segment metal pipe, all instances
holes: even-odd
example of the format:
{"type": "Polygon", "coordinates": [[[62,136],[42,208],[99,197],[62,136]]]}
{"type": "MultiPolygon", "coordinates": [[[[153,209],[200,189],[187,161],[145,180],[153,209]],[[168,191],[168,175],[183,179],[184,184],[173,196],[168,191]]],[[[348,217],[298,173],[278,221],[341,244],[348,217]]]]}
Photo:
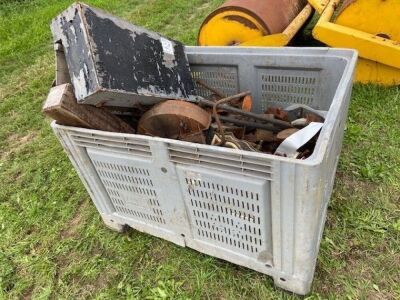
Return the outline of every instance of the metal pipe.
{"type": "Polygon", "coordinates": [[[219,119],[222,121],[238,125],[243,126],[249,127],[257,129],[262,129],[274,132],[275,133],[277,133],[281,131],[281,129],[277,128],[271,124],[265,124],[259,123],[243,120],[237,119],[232,117],[224,116],[219,116],[219,119]]]}
{"type": "MultiPolygon", "coordinates": [[[[252,113],[253,112],[247,112],[232,106],[226,104],[222,104],[217,107],[228,112],[237,114],[256,120],[273,124],[279,127],[285,129],[294,127],[289,123],[284,121],[283,121],[271,118],[264,115],[252,113]]],[[[215,102],[210,101],[205,99],[201,99],[198,103],[202,105],[210,107],[214,107],[215,102]]]]}

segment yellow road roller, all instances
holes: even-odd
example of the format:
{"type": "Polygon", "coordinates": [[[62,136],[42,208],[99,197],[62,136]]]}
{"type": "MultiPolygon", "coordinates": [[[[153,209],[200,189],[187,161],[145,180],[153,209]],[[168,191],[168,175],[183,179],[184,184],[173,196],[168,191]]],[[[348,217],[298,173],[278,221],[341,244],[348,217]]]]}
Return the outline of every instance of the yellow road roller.
{"type": "Polygon", "coordinates": [[[307,24],[315,9],[320,15],[317,23],[313,29],[314,38],[332,47],[351,48],[358,50],[360,58],[357,70],[356,80],[363,83],[376,83],[386,85],[400,85],[400,0],[240,0],[229,0],[209,15],[202,24],[198,37],[198,44],[206,46],[284,46],[288,45],[297,32],[307,24]]]}

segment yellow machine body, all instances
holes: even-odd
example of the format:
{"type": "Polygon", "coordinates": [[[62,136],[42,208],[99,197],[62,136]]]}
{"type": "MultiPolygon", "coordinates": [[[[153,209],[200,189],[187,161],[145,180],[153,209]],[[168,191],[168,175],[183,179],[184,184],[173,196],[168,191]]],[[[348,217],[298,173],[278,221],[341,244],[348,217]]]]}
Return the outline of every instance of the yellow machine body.
{"type": "Polygon", "coordinates": [[[320,5],[317,0],[312,0],[314,6],[321,14],[320,18],[313,31],[314,38],[332,47],[352,48],[358,50],[360,58],[357,69],[356,80],[363,83],[376,83],[384,85],[400,85],[400,0],[349,0],[345,1],[342,7],[337,8],[341,0],[332,0],[326,5],[320,5]]]}

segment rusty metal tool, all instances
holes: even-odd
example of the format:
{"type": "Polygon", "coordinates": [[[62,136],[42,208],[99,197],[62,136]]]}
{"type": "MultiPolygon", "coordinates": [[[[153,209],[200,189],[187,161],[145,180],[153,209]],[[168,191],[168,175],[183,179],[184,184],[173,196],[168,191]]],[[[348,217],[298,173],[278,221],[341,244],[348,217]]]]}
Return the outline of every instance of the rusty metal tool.
{"type": "Polygon", "coordinates": [[[271,114],[277,119],[284,121],[289,122],[289,117],[288,112],[286,112],[283,108],[277,107],[270,107],[266,110],[265,114],[271,114]]]}
{"type": "Polygon", "coordinates": [[[212,87],[208,84],[202,80],[200,79],[195,79],[195,83],[207,89],[211,92],[218,96],[218,97],[223,98],[227,96],[222,93],[222,92],[212,87]]]}
{"type": "Polygon", "coordinates": [[[226,116],[221,116],[220,114],[219,118],[221,121],[234,124],[251,128],[262,129],[270,131],[272,131],[275,133],[282,131],[280,129],[275,127],[271,124],[259,123],[246,120],[239,119],[231,116],[232,117],[226,116]]]}
{"type": "MultiPolygon", "coordinates": [[[[218,105],[218,108],[231,113],[236,114],[255,120],[272,124],[284,129],[294,127],[288,122],[279,120],[269,117],[265,115],[244,111],[238,108],[225,104],[220,104],[222,105],[218,105]]],[[[210,107],[214,107],[215,102],[204,99],[201,99],[197,101],[201,105],[202,105],[210,107]]],[[[247,95],[249,94],[242,93],[235,96],[237,96],[243,94],[247,95]]]]}
{"type": "Polygon", "coordinates": [[[218,106],[246,96],[251,94],[250,90],[239,94],[224,98],[214,103],[213,108],[213,116],[218,125],[218,129],[221,135],[221,143],[224,144],[225,142],[225,135],[222,124],[220,120],[219,115],[217,110],[218,106]]]}
{"type": "MultiPolygon", "coordinates": [[[[216,89],[200,79],[195,79],[196,84],[201,86],[207,89],[215,95],[221,99],[226,97],[222,92],[216,89]]],[[[242,102],[241,109],[245,111],[250,112],[252,108],[253,104],[252,98],[250,94],[247,95],[242,98],[242,102]]]]}

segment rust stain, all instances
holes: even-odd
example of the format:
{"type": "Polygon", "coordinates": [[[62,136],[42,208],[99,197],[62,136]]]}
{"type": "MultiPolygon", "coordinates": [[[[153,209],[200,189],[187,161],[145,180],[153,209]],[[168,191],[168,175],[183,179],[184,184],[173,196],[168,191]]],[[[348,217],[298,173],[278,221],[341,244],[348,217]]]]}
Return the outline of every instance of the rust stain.
{"type": "Polygon", "coordinates": [[[202,131],[208,129],[211,123],[211,115],[206,111],[195,104],[185,101],[170,100],[156,105],[144,114],[139,121],[138,129],[138,133],[167,138],[172,138],[179,139],[202,131]]]}
{"type": "Polygon", "coordinates": [[[257,27],[253,23],[246,19],[242,17],[238,16],[227,16],[223,18],[225,19],[235,21],[242,24],[247,27],[251,28],[252,29],[257,29],[257,27]]]}
{"type": "MultiPolygon", "coordinates": [[[[261,24],[266,35],[277,33],[281,33],[300,12],[307,3],[307,0],[262,0],[264,1],[256,0],[229,0],[214,11],[206,18],[201,27],[208,23],[214,16],[223,12],[230,11],[240,11],[249,15],[255,19],[261,24]]],[[[237,21],[250,28],[254,28],[255,24],[248,24],[249,20],[243,24],[243,20],[235,19],[237,21]]]]}

